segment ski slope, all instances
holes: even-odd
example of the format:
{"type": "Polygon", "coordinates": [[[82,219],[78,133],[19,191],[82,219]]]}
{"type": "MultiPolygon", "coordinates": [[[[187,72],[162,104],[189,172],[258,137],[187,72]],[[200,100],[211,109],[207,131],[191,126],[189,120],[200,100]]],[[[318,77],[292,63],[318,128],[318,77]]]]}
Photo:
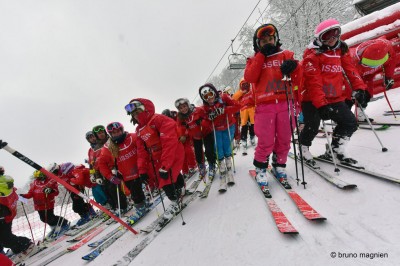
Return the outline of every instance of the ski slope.
{"type": "MultiPolygon", "coordinates": [[[[236,185],[232,187],[223,195],[218,192],[219,179],[215,181],[207,199],[198,199],[182,212],[186,225],[183,226],[181,217],[176,217],[139,255],[130,265],[296,265],[397,265],[400,257],[400,243],[397,238],[400,234],[400,186],[349,170],[341,169],[340,178],[348,182],[357,184],[358,188],[351,190],[340,190],[306,168],[305,169],[306,190],[292,179],[289,180],[295,190],[327,220],[323,222],[312,222],[305,219],[283,189],[274,180],[270,180],[270,190],[276,202],[294,226],[299,231],[299,235],[283,235],[278,231],[261,192],[256,184],[247,173],[252,168],[253,148],[250,147],[248,156],[242,156],[240,152],[235,156],[236,174],[236,185]],[[385,257],[359,258],[363,254],[371,256],[376,253],[385,257]]],[[[378,134],[383,143],[390,151],[384,153],[371,130],[358,130],[353,136],[348,148],[349,153],[368,169],[372,171],[379,171],[393,177],[400,178],[400,169],[399,165],[400,151],[399,143],[400,127],[393,127],[378,134]]],[[[130,233],[125,234],[89,265],[112,265],[137,244],[144,236],[135,236],[130,233]]],[[[79,249],[63,256],[48,265],[88,265],[81,257],[90,251],[90,247],[84,246],[79,249]]],[[[368,105],[367,113],[377,121],[398,122],[392,117],[382,116],[383,112],[389,109],[384,98],[368,105]]],[[[320,155],[324,150],[326,139],[316,138],[310,151],[315,155],[320,155]]],[[[400,89],[388,91],[394,109],[400,109],[400,89]]],[[[138,223],[135,229],[140,229],[156,218],[157,214],[154,210],[138,223]]],[[[294,160],[288,159],[287,171],[295,177],[294,160]]],[[[113,229],[118,225],[112,225],[92,240],[95,240],[113,229]]],[[[320,163],[324,170],[333,174],[333,166],[320,163]]],[[[26,261],[28,265],[40,265],[45,259],[31,263],[35,257],[26,261]]],[[[61,242],[57,252],[72,244],[61,242]]],[[[158,207],[158,212],[162,213],[161,203],[158,207]]]]}

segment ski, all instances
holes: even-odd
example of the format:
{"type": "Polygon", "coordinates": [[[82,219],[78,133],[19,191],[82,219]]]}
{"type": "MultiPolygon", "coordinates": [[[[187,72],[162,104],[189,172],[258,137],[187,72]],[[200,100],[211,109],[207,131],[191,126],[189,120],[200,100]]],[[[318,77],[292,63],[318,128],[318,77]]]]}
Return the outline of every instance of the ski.
{"type": "Polygon", "coordinates": [[[97,230],[96,230],[77,243],[71,246],[66,249],[64,249],[60,252],[54,255],[43,262],[39,265],[47,265],[57,259],[66,254],[74,251],[78,249],[84,245],[96,236],[102,232],[105,228],[104,226],[97,228],[97,230]]]}
{"type": "Polygon", "coordinates": [[[327,219],[320,214],[305,201],[296,191],[291,188],[286,188],[277,178],[273,169],[269,169],[269,171],[274,177],[274,178],[281,186],[290,197],[296,205],[305,218],[309,220],[313,220],[315,221],[317,220],[322,221],[327,219]]]}
{"type": "Polygon", "coordinates": [[[206,185],[205,186],[204,191],[203,189],[202,193],[198,196],[202,198],[207,198],[211,188],[213,182],[215,178],[215,174],[214,176],[208,176],[208,181],[206,185]]]}
{"type": "MultiPolygon", "coordinates": [[[[272,198],[273,197],[265,197],[265,194],[264,196],[268,207],[280,232],[284,234],[297,234],[299,233],[290,222],[276,203],[272,198]]],[[[256,182],[260,189],[263,193],[261,186],[257,183],[255,179],[256,175],[256,171],[254,170],[249,170],[249,173],[252,179],[256,182]]]]}
{"type": "MultiPolygon", "coordinates": [[[[112,265],[117,266],[128,265],[139,255],[141,251],[147,247],[169,223],[177,217],[179,213],[176,215],[161,227],[156,230],[153,230],[151,234],[147,235],[142,241],[126,254],[118,261],[114,264],[112,265]]],[[[191,203],[195,201],[196,198],[198,198],[198,192],[196,192],[191,195],[182,203],[181,207],[181,211],[191,204],[191,203]]]]}
{"type": "MultiPolygon", "coordinates": [[[[367,170],[368,169],[361,168],[357,168],[352,166],[346,165],[339,163],[337,163],[338,166],[356,171],[382,180],[389,181],[395,183],[400,184],[400,179],[399,179],[382,174],[367,170]]],[[[317,157],[316,156],[316,160],[328,163],[333,164],[333,162],[329,160],[324,159],[317,157]]]]}
{"type": "Polygon", "coordinates": [[[65,235],[70,236],[75,236],[80,233],[87,229],[93,227],[91,226],[96,226],[103,222],[103,220],[102,220],[97,217],[94,218],[88,222],[80,226],[76,226],[71,228],[71,229],[66,232],[65,231],[65,235]]]}
{"type": "Polygon", "coordinates": [[[187,194],[189,195],[194,193],[196,188],[197,188],[201,181],[200,179],[193,181],[190,186],[186,191],[187,194]]]}
{"type": "Polygon", "coordinates": [[[400,112],[394,112],[394,115],[391,111],[390,113],[384,113],[383,116],[395,116],[400,115],[400,112]]]}
{"type": "MultiPolygon", "coordinates": [[[[90,247],[99,248],[82,257],[82,259],[88,260],[92,260],[96,258],[101,252],[105,250],[106,247],[105,244],[107,241],[108,245],[109,246],[117,240],[121,235],[127,232],[121,229],[124,228],[120,226],[110,232],[109,233],[98,240],[87,245],[90,247]],[[124,232],[119,236],[119,237],[115,238],[115,235],[120,233],[122,231],[124,232]],[[101,248],[99,247],[102,246],[101,248]]],[[[161,201],[161,197],[159,195],[154,201],[151,206],[149,206],[148,210],[143,215],[138,217],[139,216],[134,215],[128,218],[126,222],[132,226],[137,224],[140,220],[142,218],[148,213],[152,211],[161,201]]]]}
{"type": "MultiPolygon", "coordinates": [[[[306,166],[321,177],[338,188],[346,190],[347,189],[353,189],[357,187],[357,185],[355,184],[351,184],[344,181],[335,176],[333,176],[318,168],[315,168],[305,163],[303,164],[306,166]]],[[[289,152],[288,157],[294,160],[295,160],[295,155],[291,152],[289,152]]],[[[300,162],[300,159],[297,160],[300,162]]]]}
{"type": "Polygon", "coordinates": [[[72,239],[65,241],[68,242],[77,242],[81,240],[95,231],[98,227],[96,226],[81,234],[72,239]]]}
{"type": "MultiPolygon", "coordinates": [[[[384,122],[376,122],[374,121],[370,123],[373,125],[383,125],[396,126],[400,126],[400,123],[396,123],[384,122]]],[[[359,121],[358,124],[361,125],[369,125],[368,122],[363,122],[359,121]]]]}
{"type": "MultiPolygon", "coordinates": [[[[385,124],[383,125],[379,125],[381,126],[376,127],[373,125],[374,130],[378,131],[382,131],[390,128],[391,126],[392,125],[385,124]]],[[[372,128],[368,125],[359,125],[358,127],[359,129],[372,130],[372,128]]]]}
{"type": "Polygon", "coordinates": [[[390,113],[395,112],[396,113],[400,113],[400,110],[396,110],[390,111],[392,110],[386,110],[388,111],[384,111],[384,113],[390,113]]]}
{"type": "MultiPolygon", "coordinates": [[[[163,215],[161,215],[150,224],[146,227],[141,229],[140,231],[144,233],[150,233],[154,230],[155,230],[159,223],[164,219],[163,215]]],[[[197,187],[193,189],[196,191],[192,194],[188,194],[189,198],[191,198],[198,195],[200,193],[197,191],[197,187]]],[[[201,183],[200,182],[196,184],[198,185],[197,186],[201,183]]]]}
{"type": "Polygon", "coordinates": [[[82,257],[83,260],[91,261],[95,259],[105,250],[109,247],[121,237],[121,236],[128,230],[122,227],[118,227],[117,229],[118,231],[111,236],[111,237],[106,240],[99,246],[88,254],[83,256],[82,257]]]}
{"type": "Polygon", "coordinates": [[[369,102],[373,102],[383,98],[385,97],[382,95],[380,96],[379,96],[371,98],[369,102]]]}

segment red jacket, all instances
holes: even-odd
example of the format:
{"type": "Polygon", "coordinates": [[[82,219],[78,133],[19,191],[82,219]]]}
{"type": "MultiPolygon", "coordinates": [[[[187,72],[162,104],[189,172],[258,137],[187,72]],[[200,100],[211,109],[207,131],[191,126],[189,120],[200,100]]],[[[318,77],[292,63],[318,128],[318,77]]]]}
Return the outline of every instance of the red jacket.
{"type": "Polygon", "coordinates": [[[226,130],[228,127],[227,123],[229,123],[229,126],[236,123],[235,117],[235,113],[237,113],[240,109],[240,104],[236,101],[232,99],[228,94],[222,93],[217,99],[216,103],[213,105],[209,105],[208,103],[204,103],[203,107],[205,111],[203,118],[211,123],[209,119],[208,114],[215,111],[218,108],[224,108],[224,113],[216,117],[213,121],[215,129],[219,131],[226,130]],[[226,121],[228,116],[228,122],[226,121]]]}
{"type": "Polygon", "coordinates": [[[343,84],[344,80],[343,71],[351,83],[353,88],[365,90],[366,86],[359,75],[357,70],[352,61],[350,53],[342,54],[340,48],[332,50],[328,50],[323,52],[317,52],[316,47],[312,44],[304,51],[303,71],[304,85],[302,91],[302,101],[311,101],[316,108],[332,103],[340,102],[345,100],[346,96],[343,84]]]}
{"type": "Polygon", "coordinates": [[[10,214],[6,216],[5,217],[5,222],[10,224],[15,217],[17,213],[17,210],[18,196],[16,192],[17,188],[13,188],[13,192],[12,192],[7,196],[0,197],[0,205],[2,205],[6,207],[10,210],[10,214]]]}
{"type": "MultiPolygon", "coordinates": [[[[129,181],[135,179],[139,177],[139,173],[137,163],[137,137],[135,133],[128,133],[123,143],[118,144],[119,150],[117,161],[117,165],[119,173],[123,176],[123,181],[129,181]]],[[[97,164],[102,175],[109,180],[110,180],[113,175],[112,170],[115,160],[110,151],[107,144],[101,149],[101,153],[97,164]]]]}
{"type": "Polygon", "coordinates": [[[165,180],[160,178],[158,171],[161,168],[166,170],[172,173],[172,179],[175,183],[182,168],[184,160],[184,148],[181,142],[178,141],[177,126],[174,120],[164,115],[156,114],[154,104],[149,100],[141,98],[136,99],[145,106],[145,111],[144,111],[138,115],[138,125],[136,129],[137,137],[138,161],[139,174],[148,173],[148,171],[156,171],[155,175],[158,181],[158,187],[161,188],[166,185],[171,183],[170,179],[165,180]]]}
{"type": "Polygon", "coordinates": [[[43,181],[37,180],[37,179],[33,181],[30,185],[30,189],[29,190],[26,194],[22,195],[23,197],[28,199],[33,198],[34,205],[34,209],[37,211],[54,209],[55,199],[55,198],[59,193],[58,186],[57,182],[49,178],[47,178],[43,181]],[[54,189],[52,193],[46,195],[43,191],[45,188],[49,188],[54,189]]]}
{"type": "Polygon", "coordinates": [[[71,176],[70,181],[74,184],[79,186],[91,188],[95,186],[97,184],[92,183],[90,180],[90,170],[82,165],[78,165],[80,166],[75,166],[75,167],[70,174],[71,176]]]}
{"type": "Polygon", "coordinates": [[[101,148],[99,148],[95,150],[91,147],[88,151],[88,162],[90,166],[91,169],[97,169],[97,164],[96,166],[97,160],[97,159],[100,155],[101,151],[101,148]]]}
{"type": "MultiPolygon", "coordinates": [[[[244,75],[245,80],[253,84],[253,88],[255,97],[255,105],[278,102],[286,102],[286,85],[283,80],[282,82],[283,76],[280,69],[282,62],[289,59],[294,60],[294,52],[287,50],[283,50],[270,56],[265,56],[261,53],[257,52],[254,57],[248,59],[244,75]]],[[[301,64],[299,64],[291,75],[293,87],[293,92],[297,101],[298,99],[298,89],[300,88],[302,80],[302,71],[301,64]]],[[[289,92],[289,97],[291,98],[290,90],[289,92]]]]}
{"type": "Polygon", "coordinates": [[[178,114],[177,124],[179,132],[184,132],[192,138],[198,140],[203,138],[212,132],[212,126],[210,121],[203,119],[206,115],[204,107],[195,107],[193,111],[189,115],[185,116],[186,115],[178,114]]]}

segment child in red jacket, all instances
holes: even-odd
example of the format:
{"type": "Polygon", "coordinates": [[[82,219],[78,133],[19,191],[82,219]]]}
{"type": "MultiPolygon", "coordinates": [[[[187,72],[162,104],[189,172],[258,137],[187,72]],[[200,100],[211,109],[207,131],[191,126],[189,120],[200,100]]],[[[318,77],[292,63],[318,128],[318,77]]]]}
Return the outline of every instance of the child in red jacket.
{"type": "Polygon", "coordinates": [[[61,228],[58,233],[69,229],[69,221],[66,219],[55,215],[54,212],[55,198],[59,193],[58,186],[57,182],[51,179],[46,177],[43,173],[37,170],[33,174],[34,179],[30,186],[29,191],[25,194],[21,194],[21,196],[28,199],[33,198],[34,208],[38,213],[41,221],[48,224],[55,233],[56,227],[60,222],[61,228]]]}

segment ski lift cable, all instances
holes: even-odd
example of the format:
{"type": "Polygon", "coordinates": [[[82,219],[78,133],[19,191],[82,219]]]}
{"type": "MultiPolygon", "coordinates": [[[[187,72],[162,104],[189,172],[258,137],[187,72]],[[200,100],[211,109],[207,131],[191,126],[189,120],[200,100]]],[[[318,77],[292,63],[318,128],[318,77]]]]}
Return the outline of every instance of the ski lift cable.
{"type": "Polygon", "coordinates": [[[295,12],[290,15],[290,16],[285,22],[281,27],[280,25],[280,29],[278,30],[280,30],[289,22],[292,17],[294,17],[295,14],[299,11],[302,6],[304,6],[304,4],[309,0],[304,0],[302,4],[295,10],[295,12]]]}

